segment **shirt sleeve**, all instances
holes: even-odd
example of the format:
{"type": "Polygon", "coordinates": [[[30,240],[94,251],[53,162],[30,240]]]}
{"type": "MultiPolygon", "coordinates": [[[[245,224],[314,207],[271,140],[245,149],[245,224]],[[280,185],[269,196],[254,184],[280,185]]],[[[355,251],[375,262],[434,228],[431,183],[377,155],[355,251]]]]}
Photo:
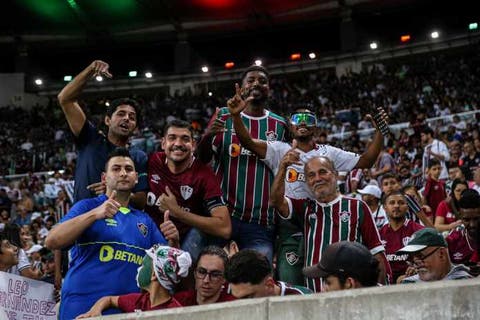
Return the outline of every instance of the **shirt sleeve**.
{"type": "Polygon", "coordinates": [[[88,207],[87,202],[89,200],[81,200],[74,204],[69,211],[60,221],[60,223],[67,221],[87,212],[94,208],[92,208],[88,207]]]}
{"type": "Polygon", "coordinates": [[[22,249],[20,249],[18,253],[18,260],[17,269],[19,272],[31,266],[31,264],[24,250],[22,249]]]}
{"type": "Polygon", "coordinates": [[[278,141],[272,141],[267,143],[267,149],[265,158],[261,160],[272,170],[272,171],[276,176],[278,169],[280,162],[286,153],[291,149],[290,145],[284,142],[278,141]]]}
{"type": "Polygon", "coordinates": [[[446,218],[447,212],[448,214],[449,209],[447,205],[446,201],[441,201],[437,208],[435,215],[437,217],[441,217],[446,218]]]}
{"type": "Polygon", "coordinates": [[[139,298],[142,295],[139,293],[132,293],[130,294],[122,295],[118,297],[118,306],[122,311],[126,313],[130,312],[134,312],[136,308],[136,303],[139,298]]]}

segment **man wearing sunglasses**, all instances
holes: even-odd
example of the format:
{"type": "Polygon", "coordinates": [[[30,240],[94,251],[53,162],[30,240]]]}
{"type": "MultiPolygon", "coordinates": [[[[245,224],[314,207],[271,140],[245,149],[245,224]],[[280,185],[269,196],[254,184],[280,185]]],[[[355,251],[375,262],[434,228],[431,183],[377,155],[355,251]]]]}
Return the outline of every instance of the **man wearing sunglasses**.
{"type": "MultiPolygon", "coordinates": [[[[294,163],[287,168],[285,180],[285,195],[295,199],[314,198],[305,182],[304,165],[308,159],[319,156],[329,157],[333,162],[337,171],[349,171],[355,168],[370,168],[375,162],[378,155],[383,147],[383,136],[377,128],[373,141],[364,153],[360,155],[324,144],[315,144],[314,135],[317,124],[317,118],[313,112],[305,108],[298,108],[290,115],[290,131],[295,145],[279,141],[268,141],[253,139],[247,130],[240,116],[246,104],[241,97],[241,92],[237,92],[237,96],[230,100],[228,104],[229,110],[232,116],[235,132],[242,146],[254,153],[277,175],[281,161],[285,154],[293,148],[299,158],[299,163],[294,163]]],[[[303,241],[302,228],[289,221],[279,221],[277,227],[280,243],[277,252],[277,269],[279,279],[294,284],[302,285],[304,281],[301,271],[303,266],[303,250],[302,245],[303,241]]],[[[383,109],[379,108],[380,117],[386,122],[387,117],[383,109]]]]}
{"type": "Polygon", "coordinates": [[[455,280],[472,278],[467,267],[462,264],[456,265],[452,264],[449,255],[447,243],[442,235],[433,228],[425,228],[414,233],[411,239],[406,246],[399,250],[396,254],[409,254],[409,260],[410,270],[407,270],[407,275],[414,273],[414,274],[401,279],[401,283],[411,283],[444,280],[455,280]]]}

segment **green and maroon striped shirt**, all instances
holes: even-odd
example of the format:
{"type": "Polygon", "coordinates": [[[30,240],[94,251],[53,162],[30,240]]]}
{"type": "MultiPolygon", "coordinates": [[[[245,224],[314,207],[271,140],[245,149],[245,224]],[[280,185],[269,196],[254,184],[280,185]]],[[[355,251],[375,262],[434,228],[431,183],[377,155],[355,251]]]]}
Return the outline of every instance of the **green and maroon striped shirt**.
{"type": "MultiPolygon", "coordinates": [[[[233,128],[233,121],[227,108],[222,108],[218,114],[218,118],[225,121],[225,131],[216,135],[212,142],[215,155],[214,168],[215,173],[221,178],[221,184],[227,204],[232,216],[245,222],[264,225],[273,225],[275,218],[275,209],[269,206],[270,185],[273,181],[273,173],[256,155],[246,149],[242,148],[233,128]]],[[[242,112],[241,117],[252,138],[267,141],[284,140],[287,129],[287,124],[284,118],[266,109],[263,117],[251,117],[242,112]]]]}

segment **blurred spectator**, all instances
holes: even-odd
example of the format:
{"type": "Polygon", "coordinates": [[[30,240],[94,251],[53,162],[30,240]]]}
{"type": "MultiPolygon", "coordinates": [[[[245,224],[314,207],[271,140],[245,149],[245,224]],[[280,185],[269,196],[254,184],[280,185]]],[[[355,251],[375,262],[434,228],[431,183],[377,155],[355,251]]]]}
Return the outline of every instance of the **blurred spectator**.
{"type": "Polygon", "coordinates": [[[423,193],[427,204],[432,210],[434,212],[436,212],[437,208],[441,202],[445,199],[446,195],[444,182],[439,180],[440,175],[442,169],[439,161],[435,159],[430,159],[427,166],[427,170],[426,174],[427,178],[423,193]]]}
{"type": "Polygon", "coordinates": [[[466,141],[463,146],[463,155],[464,155],[461,159],[462,166],[466,169],[465,172],[465,177],[467,181],[472,181],[474,172],[480,165],[480,152],[477,152],[472,142],[470,141],[466,141]]]}
{"type": "Polygon", "coordinates": [[[458,207],[458,203],[460,199],[462,192],[468,189],[468,185],[466,181],[457,179],[452,182],[452,192],[450,196],[445,200],[441,201],[436,211],[435,218],[435,227],[439,232],[449,231],[455,228],[461,224],[460,213],[458,207]]]}
{"type": "Polygon", "coordinates": [[[421,133],[421,141],[424,146],[424,150],[422,168],[422,173],[425,174],[428,167],[429,161],[431,159],[436,159],[440,162],[442,169],[439,178],[440,180],[444,180],[448,179],[448,172],[446,166],[446,162],[450,161],[450,154],[446,145],[444,142],[433,138],[434,134],[433,130],[429,127],[425,127],[421,133]]]}
{"type": "Polygon", "coordinates": [[[363,189],[359,189],[358,192],[361,196],[362,201],[364,201],[369,207],[376,225],[377,229],[381,229],[384,225],[388,224],[388,219],[385,211],[383,207],[380,202],[381,202],[381,189],[374,185],[366,185],[363,189]]]}

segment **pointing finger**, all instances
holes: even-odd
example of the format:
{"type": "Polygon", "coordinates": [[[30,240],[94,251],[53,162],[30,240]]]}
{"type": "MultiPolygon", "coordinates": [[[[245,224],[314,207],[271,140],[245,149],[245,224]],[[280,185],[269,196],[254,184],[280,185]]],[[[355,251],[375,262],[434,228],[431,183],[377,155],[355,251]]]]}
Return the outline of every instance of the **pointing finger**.
{"type": "Polygon", "coordinates": [[[168,211],[167,209],[164,214],[164,222],[169,221],[170,221],[169,217],[170,213],[169,209],[168,211]]]}

